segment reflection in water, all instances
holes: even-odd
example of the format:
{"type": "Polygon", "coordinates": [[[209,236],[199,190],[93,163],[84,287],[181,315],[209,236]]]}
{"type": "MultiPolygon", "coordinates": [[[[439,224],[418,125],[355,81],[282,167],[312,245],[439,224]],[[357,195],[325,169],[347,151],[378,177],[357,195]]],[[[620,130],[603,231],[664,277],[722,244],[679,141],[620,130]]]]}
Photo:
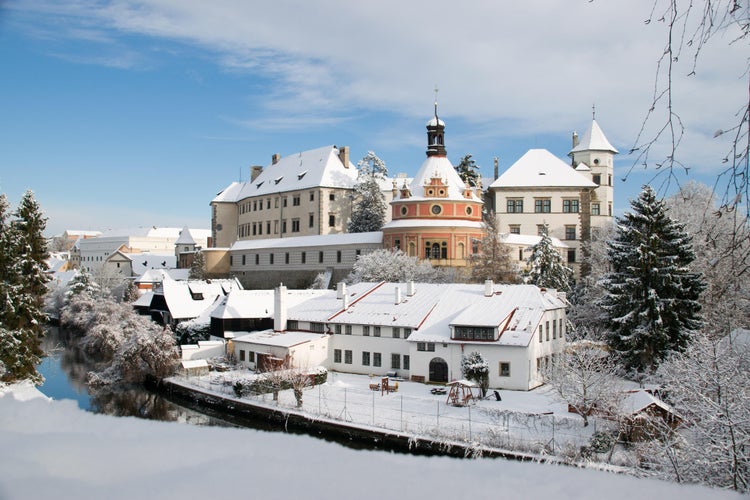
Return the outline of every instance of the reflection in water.
{"type": "Polygon", "coordinates": [[[77,401],[80,408],[90,411],[115,416],[133,416],[146,419],[187,423],[195,425],[208,425],[229,426],[230,424],[221,419],[203,414],[176,404],[154,393],[139,385],[130,385],[113,387],[91,388],[86,385],[87,373],[95,367],[87,361],[84,354],[77,346],[76,337],[61,328],[49,326],[41,343],[46,354],[38,368],[46,380],[39,388],[42,393],[54,399],[72,399],[77,401]]]}

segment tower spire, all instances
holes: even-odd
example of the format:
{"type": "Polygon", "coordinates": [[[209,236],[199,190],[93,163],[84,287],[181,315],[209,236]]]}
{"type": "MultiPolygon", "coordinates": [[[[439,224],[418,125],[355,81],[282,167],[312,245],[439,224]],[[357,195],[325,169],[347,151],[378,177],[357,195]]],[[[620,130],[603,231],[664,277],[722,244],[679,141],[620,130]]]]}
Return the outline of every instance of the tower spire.
{"type": "Polygon", "coordinates": [[[595,115],[596,111],[595,104],[594,102],[592,105],[592,120],[594,120],[596,119],[595,115]]]}
{"type": "Polygon", "coordinates": [[[434,107],[434,116],[427,124],[428,145],[427,150],[427,156],[446,156],[444,137],[445,124],[439,119],[437,110],[438,106],[437,94],[439,90],[436,84],[434,90],[435,94],[434,107]]]}
{"type": "Polygon", "coordinates": [[[437,109],[438,107],[438,94],[439,90],[437,85],[435,85],[434,91],[435,95],[434,104],[434,115],[437,121],[438,117],[437,109]]]}

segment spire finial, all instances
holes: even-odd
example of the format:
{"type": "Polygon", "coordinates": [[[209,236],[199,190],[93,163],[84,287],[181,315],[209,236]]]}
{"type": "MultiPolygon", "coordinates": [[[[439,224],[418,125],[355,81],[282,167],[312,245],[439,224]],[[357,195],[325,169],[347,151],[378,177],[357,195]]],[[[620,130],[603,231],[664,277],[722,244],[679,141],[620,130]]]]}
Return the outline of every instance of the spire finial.
{"type": "Polygon", "coordinates": [[[435,95],[434,106],[434,112],[436,119],[438,115],[437,112],[438,102],[438,98],[437,98],[439,90],[437,85],[435,85],[434,91],[435,95]]]}
{"type": "Polygon", "coordinates": [[[592,120],[595,120],[595,115],[596,111],[595,104],[592,104],[592,120]]]}

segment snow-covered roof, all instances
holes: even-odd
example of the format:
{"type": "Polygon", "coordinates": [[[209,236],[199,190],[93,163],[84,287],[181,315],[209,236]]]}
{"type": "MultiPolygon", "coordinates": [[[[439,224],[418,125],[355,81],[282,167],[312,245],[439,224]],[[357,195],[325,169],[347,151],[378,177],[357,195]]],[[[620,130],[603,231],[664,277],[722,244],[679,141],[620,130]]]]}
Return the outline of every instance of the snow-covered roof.
{"type": "Polygon", "coordinates": [[[520,187],[539,188],[546,187],[595,188],[597,185],[563,161],[544,149],[531,149],[512,165],[496,180],[491,184],[491,188],[515,188],[520,187]]]}
{"type": "Polygon", "coordinates": [[[382,245],[382,241],[383,235],[381,231],[376,232],[352,233],[305,236],[301,236],[285,238],[275,238],[237,241],[231,246],[231,251],[250,250],[256,250],[270,248],[276,249],[281,248],[314,247],[352,245],[363,244],[382,245]]]}
{"type": "Polygon", "coordinates": [[[675,413],[672,407],[647,391],[643,390],[629,391],[623,399],[620,405],[623,412],[628,415],[634,415],[644,410],[650,406],[654,405],[670,413],[675,413]]]}
{"type": "Polygon", "coordinates": [[[609,142],[596,121],[593,119],[591,125],[579,140],[577,146],[572,149],[569,154],[588,150],[601,151],[607,151],[615,153],[619,153],[609,142]]]}
{"type": "Polygon", "coordinates": [[[267,346],[283,347],[287,348],[324,338],[326,334],[319,334],[307,332],[291,331],[280,333],[269,330],[265,331],[255,332],[233,338],[233,342],[238,343],[250,343],[267,346]]]}
{"type": "MultiPolygon", "coordinates": [[[[266,166],[260,174],[254,180],[242,183],[242,188],[237,194],[236,201],[250,197],[258,196],[318,187],[353,188],[357,178],[358,172],[355,166],[350,162],[345,166],[339,158],[339,149],[335,146],[331,145],[290,155],[279,159],[277,163],[266,166]]],[[[229,201],[222,191],[222,201],[229,201]]]]}
{"type": "Polygon", "coordinates": [[[101,235],[101,231],[83,230],[66,230],[65,233],[69,237],[93,237],[101,235]]]}
{"type": "MultiPolygon", "coordinates": [[[[410,185],[411,195],[410,200],[414,200],[425,199],[423,186],[430,184],[432,178],[437,177],[443,180],[443,183],[448,186],[447,200],[468,200],[464,196],[464,191],[466,186],[453,166],[447,158],[442,156],[429,156],[425,160],[412,180],[410,185]]],[[[472,190],[471,201],[481,201],[472,190]]]]}
{"type": "MultiPolygon", "coordinates": [[[[157,238],[178,239],[183,229],[178,227],[161,227],[153,226],[151,227],[123,228],[119,229],[111,229],[104,232],[97,239],[138,237],[157,238]]],[[[189,228],[189,231],[195,240],[205,240],[211,236],[211,229],[203,229],[189,228]]]]}
{"type": "Polygon", "coordinates": [[[429,120],[426,124],[427,127],[434,127],[439,125],[444,127],[445,126],[445,122],[437,117],[436,115],[429,120]]]}
{"type": "Polygon", "coordinates": [[[154,283],[163,281],[165,275],[174,280],[180,281],[181,280],[188,280],[190,269],[171,269],[153,268],[145,271],[136,279],[136,283],[154,283]]]}
{"type": "Polygon", "coordinates": [[[176,281],[166,276],[162,282],[161,291],[169,309],[170,314],[175,320],[188,319],[199,317],[208,307],[212,307],[217,298],[226,295],[232,290],[242,288],[237,280],[216,280],[206,281],[202,280],[176,281]]]}
{"type": "MultiPolygon", "coordinates": [[[[510,245],[519,245],[531,247],[539,243],[542,237],[537,235],[518,234],[508,233],[504,233],[500,235],[501,242],[510,245]]],[[[553,247],[566,249],[570,247],[565,242],[554,237],[549,237],[552,243],[553,247]]]]}
{"type": "Polygon", "coordinates": [[[149,307],[153,298],[154,292],[148,291],[139,296],[139,298],[130,304],[134,307],[149,307]]]}
{"type": "Polygon", "coordinates": [[[498,344],[527,346],[545,310],[565,308],[565,301],[553,290],[543,291],[532,285],[495,285],[493,294],[486,297],[484,284],[440,284],[414,283],[414,295],[407,295],[408,283],[358,283],[347,287],[348,305],[344,310],[344,301],[333,294],[309,300],[288,309],[288,319],[336,324],[354,324],[404,327],[413,329],[409,341],[451,342],[451,325],[480,326],[505,326],[498,344]],[[400,302],[396,303],[396,288],[400,289],[400,302]]]}
{"type": "MultiPolygon", "coordinates": [[[[274,290],[232,290],[228,295],[224,297],[211,313],[211,317],[220,319],[259,318],[272,318],[274,313],[274,290]]],[[[293,307],[302,302],[316,297],[334,294],[332,290],[287,290],[286,301],[287,307],[293,307]]]]}
{"type": "Polygon", "coordinates": [[[57,286],[61,286],[65,287],[71,279],[79,273],[79,271],[74,269],[75,270],[59,271],[55,272],[52,277],[51,281],[48,282],[48,287],[57,286]]]}
{"type": "Polygon", "coordinates": [[[232,203],[236,202],[241,191],[245,183],[239,182],[233,182],[216,195],[212,202],[227,202],[232,203]]]}
{"type": "Polygon", "coordinates": [[[189,228],[186,225],[181,231],[178,238],[175,243],[177,245],[195,245],[196,243],[192,236],[189,228]]]}
{"type": "Polygon", "coordinates": [[[176,267],[176,256],[172,253],[155,253],[150,252],[136,253],[115,252],[120,255],[130,260],[134,276],[141,276],[149,270],[155,270],[168,269],[176,267]]]}

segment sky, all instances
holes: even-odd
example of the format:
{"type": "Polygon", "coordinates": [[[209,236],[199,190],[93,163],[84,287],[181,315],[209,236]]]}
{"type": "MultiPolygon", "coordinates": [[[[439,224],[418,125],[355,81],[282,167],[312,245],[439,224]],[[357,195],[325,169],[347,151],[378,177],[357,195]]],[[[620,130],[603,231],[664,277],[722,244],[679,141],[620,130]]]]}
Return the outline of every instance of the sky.
{"type": "MultiPolygon", "coordinates": [[[[470,153],[484,176],[492,176],[494,156],[499,158],[500,174],[531,148],[545,148],[566,161],[573,132],[583,133],[594,117],[620,154],[616,159],[615,211],[620,214],[645,183],[652,183],[663,194],[674,192],[676,184],[695,179],[712,185],[730,146],[731,134],[716,135],[716,130],[730,130],[747,95],[747,46],[733,42],[733,27],[719,34],[703,48],[693,75],[692,48],[686,47],[674,63],[672,103],[686,129],[676,157],[687,168],[670,180],[655,167],[669,152],[669,142],[656,142],[648,169],[629,151],[635,144],[655,95],[657,63],[667,41],[667,29],[659,19],[668,2],[647,0],[541,0],[534,2],[457,2],[446,0],[355,2],[339,0],[266,2],[177,0],[0,0],[0,189],[14,206],[30,188],[49,217],[47,235],[61,234],[66,229],[99,230],[154,226],[210,228],[210,200],[233,181],[248,179],[251,165],[268,165],[274,152],[283,156],[331,144],[349,146],[354,164],[371,150],[384,160],[391,174],[415,174],[425,157],[426,129],[437,94],[440,118],[446,122],[446,148],[453,164],[470,153]]],[[[650,139],[663,126],[667,109],[659,101],[640,137],[650,139]]],[[[681,19],[691,32],[696,15],[681,19]]]]}
{"type": "Polygon", "coordinates": [[[738,499],[743,497],[737,493],[587,469],[495,459],[465,460],[443,457],[430,457],[375,451],[357,450],[309,436],[245,429],[206,427],[87,413],[70,400],[56,401],[41,397],[38,391],[27,384],[0,388],[0,486],[0,498],[6,500],[45,498],[81,500],[106,498],[110,500],[138,498],[161,499],[207,498],[242,495],[268,499],[325,499],[353,496],[361,500],[405,497],[415,500],[441,498],[482,498],[503,493],[522,498],[587,499],[738,499]]]}

